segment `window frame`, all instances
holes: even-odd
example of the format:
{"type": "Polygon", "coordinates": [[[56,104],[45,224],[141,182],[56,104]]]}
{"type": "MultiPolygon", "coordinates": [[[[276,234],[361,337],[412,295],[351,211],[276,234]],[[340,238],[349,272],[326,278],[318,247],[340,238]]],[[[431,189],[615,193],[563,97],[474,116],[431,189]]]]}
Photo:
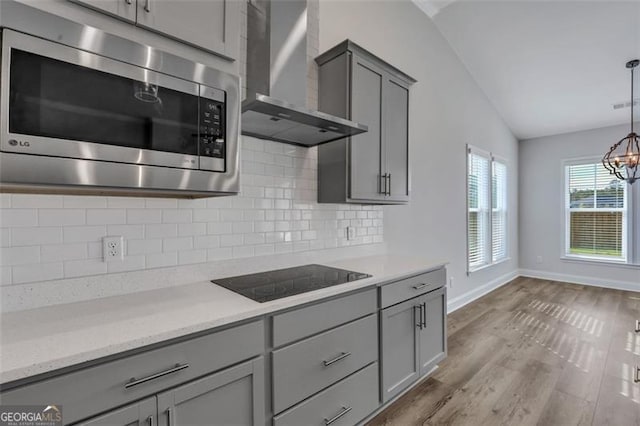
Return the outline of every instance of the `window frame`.
{"type": "MultiPolygon", "coordinates": [[[[582,261],[590,263],[607,263],[617,265],[637,265],[634,263],[633,236],[634,223],[633,198],[633,188],[625,182],[624,208],[594,209],[577,209],[571,210],[570,205],[569,178],[570,178],[569,169],[571,166],[595,164],[601,165],[601,158],[597,157],[580,157],[578,158],[566,159],[562,161],[562,175],[563,175],[561,195],[562,199],[561,205],[562,211],[562,230],[563,234],[560,257],[562,260],[575,261],[582,261]],[[623,258],[617,258],[613,257],[570,253],[570,213],[573,211],[598,211],[621,211],[623,214],[624,228],[622,234],[622,246],[623,258]]],[[[611,179],[616,179],[613,175],[611,179]]]]}
{"type": "Polygon", "coordinates": [[[509,253],[510,246],[509,229],[509,178],[510,169],[508,161],[503,157],[495,155],[491,152],[476,147],[470,144],[466,144],[465,190],[466,224],[466,241],[467,275],[510,260],[509,253]],[[484,157],[489,163],[487,180],[488,204],[484,245],[485,259],[481,264],[472,267],[470,260],[470,250],[469,213],[472,211],[469,203],[469,173],[470,159],[472,154],[484,157]],[[501,163],[505,168],[504,191],[504,215],[505,221],[504,244],[504,256],[493,260],[493,188],[494,162],[501,163]]]}

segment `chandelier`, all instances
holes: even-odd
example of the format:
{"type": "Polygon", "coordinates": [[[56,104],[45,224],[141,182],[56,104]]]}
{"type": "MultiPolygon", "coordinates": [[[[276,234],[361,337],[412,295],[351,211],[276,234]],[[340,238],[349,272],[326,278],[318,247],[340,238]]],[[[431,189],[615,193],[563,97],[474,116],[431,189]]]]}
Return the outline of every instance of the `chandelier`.
{"type": "Polygon", "coordinates": [[[639,135],[634,132],[634,69],[640,64],[640,60],[636,59],[626,63],[626,68],[630,69],[631,73],[631,129],[629,134],[614,145],[609,150],[603,157],[602,162],[605,168],[612,174],[621,180],[626,180],[629,184],[633,184],[640,176],[639,164],[640,162],[640,146],[639,135]]]}

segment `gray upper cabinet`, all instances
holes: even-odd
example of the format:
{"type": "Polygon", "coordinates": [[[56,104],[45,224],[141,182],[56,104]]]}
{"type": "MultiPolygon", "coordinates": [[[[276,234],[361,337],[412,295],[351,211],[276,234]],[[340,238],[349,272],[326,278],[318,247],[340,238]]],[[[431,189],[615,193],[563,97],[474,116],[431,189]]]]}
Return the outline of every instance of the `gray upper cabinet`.
{"type": "Polygon", "coordinates": [[[240,24],[240,2],[236,0],[187,0],[177,1],[155,0],[69,0],[74,2],[134,23],[138,26],[153,31],[234,60],[238,53],[240,24]]]}
{"type": "Polygon", "coordinates": [[[136,0],[69,0],[75,3],[89,7],[98,11],[109,14],[130,22],[135,23],[136,19],[136,0]]]}
{"type": "Polygon", "coordinates": [[[207,424],[213,426],[265,426],[265,402],[264,359],[261,357],[256,359],[208,376],[158,395],[158,426],[178,426],[207,424]]]}
{"type": "Polygon", "coordinates": [[[318,146],[318,201],[333,203],[396,204],[408,202],[410,189],[409,158],[409,88],[416,80],[350,41],[346,40],[315,59],[319,66],[319,110],[355,121],[368,126],[368,132],[349,138],[318,146]]]}
{"type": "Polygon", "coordinates": [[[83,426],[147,426],[155,425],[156,407],[156,397],[151,397],[136,403],[119,408],[79,424],[83,426]]]}

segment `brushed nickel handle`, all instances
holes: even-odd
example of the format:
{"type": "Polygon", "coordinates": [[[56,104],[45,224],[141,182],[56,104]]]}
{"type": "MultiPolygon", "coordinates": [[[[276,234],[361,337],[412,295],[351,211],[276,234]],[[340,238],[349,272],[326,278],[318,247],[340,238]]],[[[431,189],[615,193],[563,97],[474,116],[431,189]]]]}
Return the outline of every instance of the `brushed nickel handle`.
{"type": "Polygon", "coordinates": [[[151,11],[151,0],[145,0],[144,9],[147,13],[150,13],[151,11]]]}
{"type": "Polygon", "coordinates": [[[189,367],[189,364],[176,364],[174,367],[139,379],[132,378],[130,381],[125,384],[125,390],[135,386],[157,379],[180,371],[185,369],[189,367]]]}
{"type": "Polygon", "coordinates": [[[154,419],[153,415],[150,415],[147,419],[148,426],[154,426],[154,419]]]}
{"type": "Polygon", "coordinates": [[[340,412],[333,417],[329,419],[325,418],[324,420],[325,422],[325,426],[331,425],[333,423],[348,413],[352,410],[352,407],[348,407],[342,406],[342,408],[340,412]]]}
{"type": "Polygon", "coordinates": [[[391,196],[391,175],[389,172],[388,177],[388,181],[387,194],[385,195],[391,196]]]}
{"type": "Polygon", "coordinates": [[[640,320],[636,320],[635,325],[635,331],[636,333],[640,333],[640,320]]]}
{"type": "Polygon", "coordinates": [[[640,381],[640,366],[638,365],[636,365],[635,368],[634,381],[635,383],[639,383],[640,381]]]}
{"type": "Polygon", "coordinates": [[[167,408],[166,410],[167,420],[167,426],[170,426],[174,424],[173,414],[173,410],[171,408],[167,408]]]}
{"type": "Polygon", "coordinates": [[[415,306],[414,307],[414,311],[415,313],[417,309],[417,316],[418,318],[416,326],[421,329],[422,329],[422,305],[417,305],[415,306]]]}
{"type": "Polygon", "coordinates": [[[133,0],[124,0],[127,5],[132,5],[133,0]]]}
{"type": "Polygon", "coordinates": [[[419,290],[429,285],[428,283],[423,283],[421,284],[412,286],[413,289],[415,290],[419,290]]]}
{"type": "Polygon", "coordinates": [[[350,356],[352,354],[349,352],[342,352],[341,354],[334,358],[330,360],[327,360],[323,361],[323,364],[326,368],[327,367],[333,364],[350,356]]]}
{"type": "Polygon", "coordinates": [[[387,175],[386,173],[379,176],[381,180],[379,193],[385,195],[386,195],[387,191],[387,175]]]}
{"type": "Polygon", "coordinates": [[[422,328],[426,328],[426,302],[423,302],[421,311],[422,315],[422,328]]]}

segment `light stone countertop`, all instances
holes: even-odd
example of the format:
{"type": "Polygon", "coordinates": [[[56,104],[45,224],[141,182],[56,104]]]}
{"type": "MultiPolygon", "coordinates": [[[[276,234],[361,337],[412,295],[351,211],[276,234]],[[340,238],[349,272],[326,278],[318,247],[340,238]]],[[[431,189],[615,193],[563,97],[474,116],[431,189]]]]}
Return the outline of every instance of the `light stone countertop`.
{"type": "Polygon", "coordinates": [[[326,265],[370,274],[373,277],[263,303],[259,303],[207,281],[129,294],[13,312],[3,313],[0,317],[0,383],[7,383],[175,338],[271,313],[276,311],[358,289],[376,286],[443,266],[446,262],[430,260],[422,257],[378,255],[321,263],[326,265]]]}

